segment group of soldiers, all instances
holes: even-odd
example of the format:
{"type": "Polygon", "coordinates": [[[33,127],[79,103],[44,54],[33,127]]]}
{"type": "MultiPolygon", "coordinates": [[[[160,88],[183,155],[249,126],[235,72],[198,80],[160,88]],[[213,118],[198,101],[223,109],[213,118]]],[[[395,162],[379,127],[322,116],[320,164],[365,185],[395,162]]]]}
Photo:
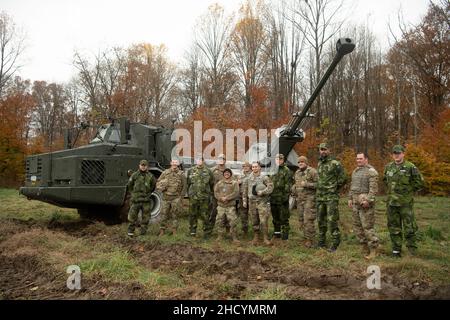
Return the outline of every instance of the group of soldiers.
{"type": "MultiPolygon", "coordinates": [[[[341,163],[332,156],[328,144],[323,142],[319,146],[319,161],[317,170],[312,167],[305,156],[298,157],[298,168],[295,174],[287,167],[283,153],[275,156],[276,170],[270,175],[262,175],[261,165],[258,161],[244,163],[240,175],[233,176],[232,170],[226,167],[225,155],[219,155],[216,167],[211,169],[207,167],[202,156],[195,157],[195,166],[188,170],[186,176],[180,168],[180,162],[174,158],[171,162],[171,167],[163,172],[157,181],[149,171],[147,160],[140,161],[139,170],[132,175],[127,186],[131,196],[128,235],[133,237],[138,219],[138,212],[142,210],[141,234],[146,234],[150,216],[150,194],[156,189],[162,193],[163,197],[159,235],[176,233],[178,225],[177,219],[182,207],[182,200],[187,192],[189,199],[189,232],[192,237],[197,237],[198,221],[202,222],[203,236],[208,239],[216,228],[218,236],[216,240],[223,241],[229,236],[234,243],[240,244],[239,238],[246,239],[249,234],[249,221],[253,229],[252,244],[257,245],[261,242],[269,246],[288,240],[290,231],[290,195],[296,199],[300,228],[303,232],[303,245],[308,248],[323,248],[335,253],[341,242],[341,233],[339,227],[339,207],[340,191],[347,181],[345,170],[341,163]],[[269,219],[272,215],[273,233],[269,236],[269,219]],[[327,247],[327,234],[328,230],[330,235],[330,243],[327,247]],[[316,219],[318,226],[318,234],[316,243],[316,219]],[[238,229],[240,223],[242,236],[238,229]]],[[[395,145],[392,151],[393,161],[386,165],[383,177],[387,194],[387,222],[392,244],[392,256],[401,257],[403,234],[410,254],[415,254],[417,249],[416,233],[417,227],[413,211],[413,194],[423,187],[423,178],[416,166],[404,159],[405,151],[401,145],[395,145]]],[[[353,228],[361,245],[364,256],[368,259],[376,257],[379,240],[375,232],[375,203],[378,190],[378,172],[370,164],[366,153],[358,152],[356,156],[356,167],[352,173],[349,193],[348,206],[352,211],[353,228]]]]}

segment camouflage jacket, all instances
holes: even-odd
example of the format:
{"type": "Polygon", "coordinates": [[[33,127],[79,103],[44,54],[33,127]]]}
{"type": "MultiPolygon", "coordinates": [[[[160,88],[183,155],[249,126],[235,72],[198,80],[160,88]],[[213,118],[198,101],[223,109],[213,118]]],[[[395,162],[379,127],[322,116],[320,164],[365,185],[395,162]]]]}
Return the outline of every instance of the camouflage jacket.
{"type": "Polygon", "coordinates": [[[150,196],[155,188],[156,180],[152,173],[148,172],[142,172],[139,170],[132,174],[129,180],[127,185],[127,189],[131,195],[131,202],[139,203],[146,202],[150,202],[150,196]]]}
{"type": "Polygon", "coordinates": [[[198,200],[202,200],[209,199],[212,195],[214,183],[214,178],[212,172],[204,164],[202,167],[196,166],[190,169],[187,174],[187,178],[188,196],[192,199],[198,200]]]}
{"type": "Polygon", "coordinates": [[[157,182],[156,187],[160,192],[162,192],[164,197],[172,198],[183,197],[186,192],[186,187],[187,183],[186,178],[182,170],[174,170],[170,168],[162,173],[157,182]]]}
{"type": "Polygon", "coordinates": [[[248,178],[244,181],[243,186],[243,202],[246,203],[247,199],[255,201],[268,202],[269,200],[269,196],[273,190],[273,184],[271,180],[268,176],[264,176],[261,174],[255,177],[254,173],[251,173],[248,178]],[[255,188],[255,191],[260,191],[262,195],[258,196],[253,194],[253,188],[255,188]]]}
{"type": "Polygon", "coordinates": [[[318,173],[318,179],[316,197],[316,201],[322,201],[339,200],[339,191],[346,182],[346,177],[344,169],[340,162],[330,157],[327,157],[319,160],[318,173]]]}
{"type": "Polygon", "coordinates": [[[217,165],[218,166],[214,166],[211,170],[214,178],[214,185],[216,184],[223,179],[223,173],[226,168],[225,166],[222,168],[221,168],[217,165]]]}
{"type": "Polygon", "coordinates": [[[293,175],[290,169],[285,165],[278,166],[275,174],[270,177],[272,181],[274,186],[273,191],[270,196],[270,201],[274,203],[283,203],[289,201],[289,197],[293,183],[293,175]]]}
{"type": "Polygon", "coordinates": [[[214,194],[219,206],[224,207],[231,207],[236,205],[236,200],[239,195],[239,186],[237,181],[232,179],[228,180],[222,179],[215,185],[214,190],[214,194]],[[226,201],[220,200],[225,196],[226,201]]]}
{"type": "Polygon", "coordinates": [[[317,186],[318,176],[317,170],[309,166],[304,170],[298,169],[293,177],[295,182],[292,188],[292,192],[296,197],[300,199],[305,196],[311,195],[315,195],[317,186]],[[304,185],[301,183],[304,182],[304,185]]]}
{"type": "Polygon", "coordinates": [[[395,162],[391,162],[385,167],[383,180],[387,188],[387,196],[388,194],[387,202],[389,206],[401,206],[413,204],[413,193],[424,187],[424,179],[416,166],[412,163],[408,161],[404,161],[401,165],[396,165],[395,162]]]}
{"type": "Polygon", "coordinates": [[[375,197],[378,192],[378,173],[373,166],[369,165],[365,166],[361,167],[356,167],[352,173],[351,184],[349,194],[349,199],[353,201],[353,196],[361,194],[367,194],[368,202],[375,202],[375,197]]]}
{"type": "Polygon", "coordinates": [[[246,173],[243,171],[241,175],[237,178],[237,180],[239,184],[240,194],[242,198],[243,192],[244,188],[243,190],[244,181],[247,180],[251,173],[251,171],[250,171],[246,173]]]}

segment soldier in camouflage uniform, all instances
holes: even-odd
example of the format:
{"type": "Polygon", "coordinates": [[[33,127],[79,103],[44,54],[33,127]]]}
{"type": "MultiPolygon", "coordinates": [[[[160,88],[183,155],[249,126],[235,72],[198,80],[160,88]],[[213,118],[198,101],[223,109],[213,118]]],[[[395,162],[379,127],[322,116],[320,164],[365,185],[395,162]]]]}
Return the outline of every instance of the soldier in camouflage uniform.
{"type": "Polygon", "coordinates": [[[243,203],[243,184],[246,179],[250,176],[251,172],[251,166],[249,162],[245,161],[242,167],[243,168],[242,173],[238,178],[238,181],[240,189],[240,196],[238,206],[238,213],[241,221],[242,229],[244,236],[247,237],[248,233],[248,220],[249,222],[248,208],[244,208],[243,203]]]}
{"type": "Polygon", "coordinates": [[[162,218],[160,225],[160,231],[159,236],[164,235],[166,229],[169,227],[173,235],[178,228],[177,215],[181,212],[182,200],[186,192],[186,178],[182,170],[179,169],[179,161],[174,158],[171,162],[171,167],[162,173],[157,182],[156,188],[161,192],[163,197],[161,210],[162,218]]]}
{"type": "Polygon", "coordinates": [[[351,184],[349,194],[348,206],[352,209],[353,214],[353,228],[363,248],[363,253],[367,259],[375,258],[379,240],[376,235],[374,230],[375,218],[375,197],[378,191],[378,173],[372,165],[368,164],[368,156],[363,152],[359,152],[356,157],[357,167],[352,173],[351,184]]]}
{"type": "Polygon", "coordinates": [[[284,156],[283,154],[277,154],[275,158],[276,164],[276,172],[271,177],[274,187],[273,191],[270,196],[271,210],[273,219],[274,231],[273,238],[274,240],[278,239],[287,240],[289,235],[289,228],[290,230],[289,221],[290,216],[289,205],[289,197],[293,182],[293,175],[290,169],[285,165],[284,156]]]}
{"type": "Polygon", "coordinates": [[[269,197],[273,190],[273,184],[270,178],[261,174],[261,166],[259,162],[252,162],[252,172],[249,176],[243,183],[243,205],[245,208],[249,207],[249,214],[252,218],[254,237],[252,242],[254,245],[258,244],[261,230],[263,234],[264,243],[267,245],[271,245],[268,233],[268,222],[270,214],[270,204],[269,197]]]}
{"type": "Polygon", "coordinates": [[[305,241],[304,245],[309,248],[313,246],[315,235],[316,205],[315,197],[318,178],[317,170],[308,165],[308,159],[301,155],[298,160],[299,169],[295,172],[294,179],[295,183],[292,188],[293,193],[295,196],[299,215],[300,225],[304,225],[304,233],[305,241]]]}
{"type": "MultiPolygon", "coordinates": [[[[226,168],[225,164],[226,160],[224,154],[220,154],[218,157],[217,161],[217,165],[215,166],[211,169],[214,179],[214,185],[216,185],[219,181],[223,179],[223,173],[226,168]]],[[[214,227],[216,222],[217,210],[217,201],[214,196],[212,199],[211,206],[211,210],[208,221],[209,225],[208,226],[208,229],[210,233],[214,227]]]]}
{"type": "Polygon", "coordinates": [[[151,201],[151,195],[155,188],[156,180],[152,173],[148,172],[148,164],[147,160],[141,160],[139,166],[139,170],[132,174],[128,182],[127,187],[128,192],[131,194],[131,204],[128,216],[128,219],[130,223],[128,229],[128,236],[133,237],[138,220],[139,211],[142,211],[141,231],[141,235],[146,235],[147,230],[150,219],[151,201]]]}
{"type": "Polygon", "coordinates": [[[239,186],[237,181],[232,179],[232,172],[230,169],[226,168],[223,173],[224,178],[217,183],[214,188],[214,195],[217,200],[218,204],[217,210],[218,212],[216,223],[218,234],[218,241],[225,239],[226,229],[226,223],[228,222],[230,226],[230,232],[234,243],[239,243],[237,236],[237,230],[236,226],[237,222],[236,207],[236,200],[239,196],[239,186]]]}
{"type": "Polygon", "coordinates": [[[345,184],[346,178],[344,169],[340,162],[330,156],[330,151],[326,143],[321,143],[319,148],[320,155],[318,169],[318,179],[316,195],[316,199],[319,231],[319,241],[318,246],[324,248],[326,245],[326,237],[327,229],[329,229],[331,234],[332,244],[328,251],[332,252],[336,251],[341,241],[341,237],[339,227],[339,212],[338,208],[339,198],[339,192],[343,185],[345,184]]]}
{"type": "Polygon", "coordinates": [[[187,174],[187,182],[188,194],[190,201],[189,213],[190,235],[196,237],[197,223],[198,219],[202,220],[203,225],[204,237],[206,238],[211,234],[212,230],[209,226],[209,221],[208,223],[211,197],[213,192],[214,180],[212,172],[206,167],[202,156],[198,156],[196,159],[196,166],[190,169],[187,174]]]}
{"type": "Polygon", "coordinates": [[[423,188],[424,182],[422,175],[413,163],[404,160],[404,149],[400,144],[393,147],[393,151],[392,157],[394,161],[390,163],[385,167],[383,180],[387,188],[387,213],[388,227],[392,244],[392,254],[396,257],[401,257],[402,241],[402,227],[405,236],[407,248],[412,255],[416,254],[417,247],[416,238],[417,226],[413,210],[413,200],[414,192],[418,191],[423,188]]]}

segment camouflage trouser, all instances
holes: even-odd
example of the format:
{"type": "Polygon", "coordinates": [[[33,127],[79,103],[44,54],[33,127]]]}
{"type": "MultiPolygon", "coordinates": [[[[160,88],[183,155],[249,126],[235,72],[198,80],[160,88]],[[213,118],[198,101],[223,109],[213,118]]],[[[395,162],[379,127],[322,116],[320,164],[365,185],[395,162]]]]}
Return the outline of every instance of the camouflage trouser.
{"type": "Polygon", "coordinates": [[[141,226],[146,226],[149,224],[150,218],[151,203],[149,202],[132,202],[131,205],[128,216],[128,220],[130,223],[130,228],[134,229],[136,227],[138,220],[138,215],[140,210],[142,210],[142,217],[141,226]]]}
{"type": "Polygon", "coordinates": [[[249,211],[248,208],[244,208],[242,198],[239,200],[238,209],[239,216],[241,223],[243,232],[246,233],[248,232],[249,211]]]}
{"type": "Polygon", "coordinates": [[[178,226],[177,215],[179,214],[181,206],[181,198],[178,197],[173,199],[171,198],[164,198],[162,202],[162,206],[161,211],[162,216],[160,226],[161,229],[165,229],[169,227],[175,228],[175,230],[178,226]]]}
{"type": "Polygon", "coordinates": [[[237,221],[238,219],[236,214],[236,210],[235,206],[228,207],[224,207],[218,206],[217,210],[218,212],[216,222],[216,228],[219,234],[223,235],[227,233],[226,232],[227,222],[230,226],[230,231],[232,235],[236,236],[237,232],[236,227],[237,221]]]}
{"type": "MultiPolygon", "coordinates": [[[[213,197],[210,204],[211,206],[209,212],[207,223],[207,233],[210,234],[212,233],[215,225],[216,225],[217,215],[218,211],[217,210],[218,206],[217,199],[213,197]]],[[[230,227],[229,224],[226,219],[220,222],[226,223],[225,224],[228,229],[230,227]]]]}
{"type": "Polygon", "coordinates": [[[297,197],[297,207],[299,215],[299,219],[302,224],[303,222],[304,228],[304,236],[307,240],[314,241],[316,232],[315,226],[316,216],[316,210],[315,195],[306,195],[308,196],[297,197]]]}
{"type": "Polygon", "coordinates": [[[413,211],[412,205],[404,206],[391,206],[387,205],[387,214],[388,228],[390,235],[392,246],[393,251],[401,251],[402,245],[402,228],[406,240],[406,244],[408,248],[417,249],[416,238],[416,233],[418,229],[413,211]]]}
{"type": "Polygon", "coordinates": [[[248,206],[249,204],[249,214],[252,219],[253,228],[254,232],[259,233],[261,230],[264,235],[268,236],[268,222],[270,214],[270,203],[266,201],[250,200],[248,206]]]}
{"type": "Polygon", "coordinates": [[[339,246],[341,238],[339,227],[339,219],[338,200],[333,200],[329,201],[317,201],[317,213],[318,217],[319,237],[319,246],[326,246],[326,237],[327,229],[329,229],[331,236],[332,246],[337,248],[339,246]]]}
{"type": "Polygon", "coordinates": [[[289,207],[289,203],[288,201],[284,203],[271,203],[271,211],[273,220],[274,230],[274,236],[278,236],[282,234],[287,235],[288,234],[290,229],[289,222],[290,214],[289,207]]]}
{"type": "Polygon", "coordinates": [[[210,204],[209,199],[204,199],[198,200],[194,199],[190,199],[189,210],[189,219],[190,231],[191,235],[196,234],[197,228],[197,223],[199,218],[202,222],[203,226],[203,230],[206,234],[208,232],[208,228],[209,222],[208,223],[210,204]]]}
{"type": "Polygon", "coordinates": [[[354,197],[353,202],[353,208],[352,212],[353,220],[353,227],[356,234],[361,244],[367,244],[371,248],[377,248],[379,240],[376,235],[374,227],[375,223],[375,216],[374,203],[368,208],[364,208],[357,204],[357,197],[354,197]]]}

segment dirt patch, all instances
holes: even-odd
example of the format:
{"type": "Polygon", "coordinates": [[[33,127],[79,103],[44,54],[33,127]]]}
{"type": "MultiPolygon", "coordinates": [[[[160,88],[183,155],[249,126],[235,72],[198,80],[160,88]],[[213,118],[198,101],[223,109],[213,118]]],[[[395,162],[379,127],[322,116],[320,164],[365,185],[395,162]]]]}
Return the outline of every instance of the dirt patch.
{"type": "MultiPolygon", "coordinates": [[[[7,299],[242,299],[250,296],[275,297],[282,299],[450,299],[450,286],[433,286],[426,283],[411,283],[393,274],[384,274],[382,280],[382,290],[367,290],[366,285],[366,273],[356,274],[348,272],[330,273],[326,270],[313,270],[305,267],[299,268],[282,266],[274,256],[265,257],[240,249],[230,252],[219,248],[209,249],[198,247],[193,243],[163,244],[158,241],[151,243],[138,242],[118,233],[118,227],[83,220],[63,222],[51,220],[48,224],[10,219],[2,221],[0,228],[0,298],[7,299]],[[70,291],[66,286],[67,275],[61,267],[66,261],[66,252],[55,247],[55,252],[50,251],[54,242],[62,241],[70,243],[78,239],[88,240],[92,246],[106,241],[129,253],[142,268],[151,272],[175,275],[182,285],[169,286],[162,292],[154,293],[140,283],[131,281],[121,282],[110,282],[98,275],[90,277],[83,277],[82,284],[83,289],[79,291],[70,291]],[[52,257],[62,265],[51,264],[52,257]],[[40,248],[39,241],[46,243],[45,248],[40,248]]],[[[89,249],[81,247],[80,254],[90,255],[89,249]]],[[[76,242],[73,247],[64,248],[69,251],[78,249],[76,242]]]]}

